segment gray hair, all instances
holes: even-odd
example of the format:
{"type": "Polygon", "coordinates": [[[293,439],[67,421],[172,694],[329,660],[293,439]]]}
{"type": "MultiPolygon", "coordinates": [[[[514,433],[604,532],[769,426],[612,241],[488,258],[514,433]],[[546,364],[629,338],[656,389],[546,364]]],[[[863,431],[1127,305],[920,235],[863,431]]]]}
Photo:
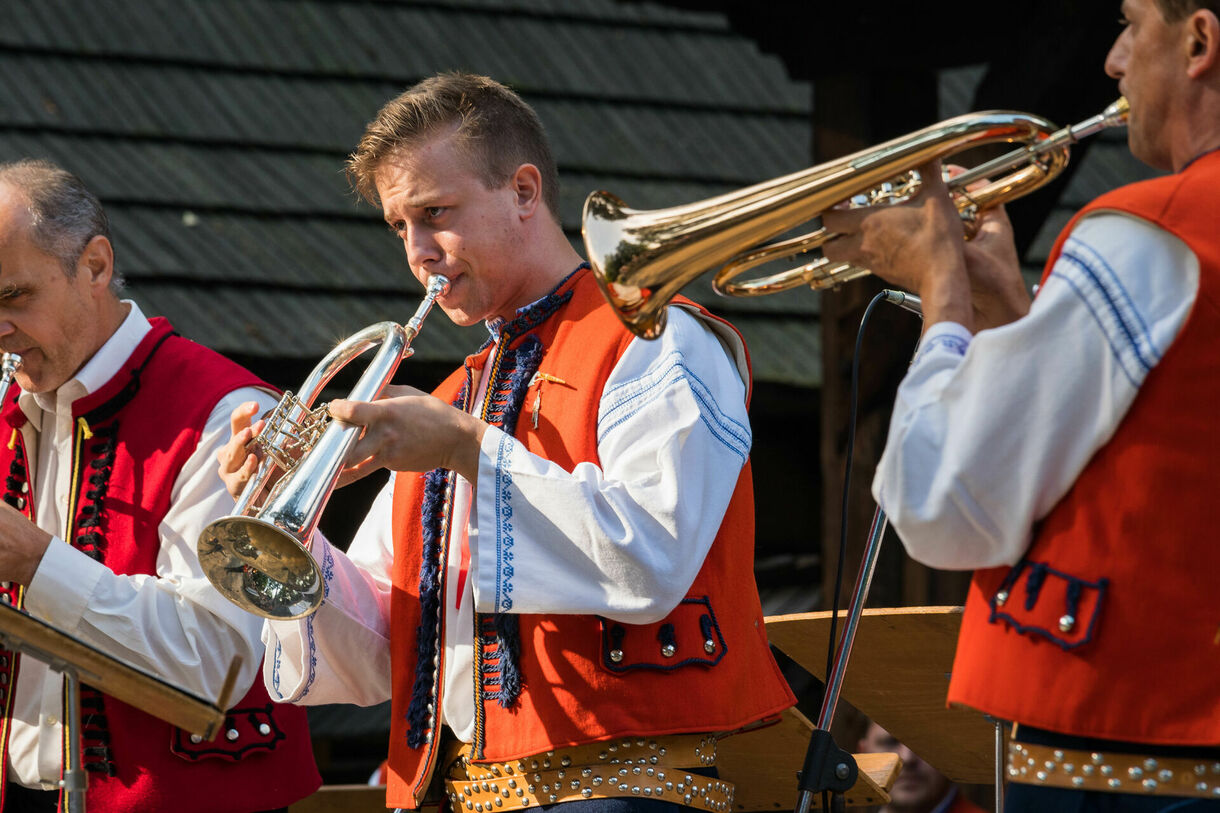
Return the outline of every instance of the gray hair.
{"type": "MultiPolygon", "coordinates": [[[[90,240],[99,235],[112,242],[108,218],[98,199],[78,177],[47,160],[23,159],[0,164],[0,183],[19,191],[25,199],[31,216],[30,236],[35,246],[45,253],[57,258],[68,276],[74,276],[76,265],[90,240]]],[[[110,290],[117,296],[124,286],[124,279],[116,271],[111,275],[110,290]]]]}

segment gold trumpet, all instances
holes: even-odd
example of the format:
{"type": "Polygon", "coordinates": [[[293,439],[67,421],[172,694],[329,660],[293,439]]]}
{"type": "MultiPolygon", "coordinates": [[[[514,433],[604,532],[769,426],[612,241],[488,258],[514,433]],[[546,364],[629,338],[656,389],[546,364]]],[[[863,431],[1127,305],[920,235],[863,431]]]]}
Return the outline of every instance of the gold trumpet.
{"type": "Polygon", "coordinates": [[[1128,104],[1122,97],[1098,115],[1061,130],[1038,116],[1014,111],[988,111],[955,117],[855,154],[727,194],[684,205],[649,211],[632,209],[604,190],[589,195],[584,207],[582,230],[587,255],[602,290],[628,329],[645,338],[656,338],[664,328],[665,304],[688,283],[715,267],[714,290],[725,296],[759,296],[805,285],[818,290],[871,273],[866,269],[819,258],[800,267],[746,281],[734,281],[743,273],[766,262],[809,252],[837,236],[823,228],[789,239],[766,242],[842,203],[856,208],[901,203],[915,196],[923,183],[916,168],[933,160],[944,160],[967,149],[994,143],[1023,143],[1022,147],[958,175],[947,182],[970,239],[980,212],[1034,191],[1054,178],[1067,166],[1071,144],[1104,129],[1126,124],[1128,104]],[[969,186],[994,176],[998,178],[967,192],[969,186]]]}
{"type": "Polygon", "coordinates": [[[321,605],[325,590],[322,574],[307,547],[341,473],[348,453],[360,438],[361,427],[331,419],[326,403],[314,408],[313,403],[334,374],[374,345],[381,347],[348,396],[350,400],[374,401],[392,378],[400,362],[414,353],[411,346],[435,300],[449,289],[448,278],[432,274],[420,305],[406,325],[386,321],[369,326],[340,343],[317,365],[303,383],[299,397],[287,391],[252,442],[265,453],[258,470],[245,487],[232,514],[213,521],[203,529],[196,547],[203,572],[221,594],[243,609],[266,618],[291,619],[310,615],[321,605]],[[276,472],[282,475],[271,485],[276,472]]]}

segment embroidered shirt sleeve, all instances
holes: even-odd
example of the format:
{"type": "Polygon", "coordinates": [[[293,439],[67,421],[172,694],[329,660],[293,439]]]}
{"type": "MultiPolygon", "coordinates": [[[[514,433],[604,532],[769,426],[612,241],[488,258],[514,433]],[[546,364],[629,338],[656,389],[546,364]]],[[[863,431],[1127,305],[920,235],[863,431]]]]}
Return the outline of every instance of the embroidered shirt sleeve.
{"type": "Polygon", "coordinates": [[[320,532],[315,534],[310,550],[322,571],[327,599],[314,615],[293,621],[267,621],[262,632],[268,655],[263,668],[264,681],[273,698],[309,705],[336,703],[374,704],[390,698],[389,635],[390,566],[392,559],[391,527],[393,478],[379,493],[346,553],[335,549],[320,532]]]}
{"type": "Polygon", "coordinates": [[[963,356],[926,344],[899,389],[888,438],[872,489],[913,558],[937,567],[967,569],[1014,563],[1028,546],[1032,526],[1062,497],[1095,451],[1113,435],[1146,376],[1179,332],[1198,290],[1198,261],[1182,241],[1144,221],[1107,211],[1080,220],[1026,318],[972,337],[963,356]]]}
{"type": "Polygon", "coordinates": [[[734,363],[713,333],[687,312],[675,310],[665,333],[656,342],[633,341],[604,387],[596,426],[601,467],[582,462],[570,472],[533,454],[504,432],[489,430],[483,440],[477,489],[477,544],[472,546],[471,563],[478,611],[593,613],[636,624],[662,618],[685,594],[712,543],[749,451],[751,437],[745,405],[745,386],[734,363]]]}

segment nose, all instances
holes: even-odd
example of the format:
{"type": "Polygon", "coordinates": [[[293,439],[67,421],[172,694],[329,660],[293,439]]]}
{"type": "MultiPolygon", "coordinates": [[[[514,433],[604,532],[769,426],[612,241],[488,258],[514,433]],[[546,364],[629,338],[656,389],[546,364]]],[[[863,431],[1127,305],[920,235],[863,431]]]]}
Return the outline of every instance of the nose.
{"type": "Polygon", "coordinates": [[[438,262],[442,258],[443,254],[432,233],[429,229],[408,223],[404,230],[403,238],[408,263],[412,269],[424,271],[430,263],[438,262]]]}
{"type": "Polygon", "coordinates": [[[1124,28],[1115,41],[1106,58],[1104,68],[1107,75],[1116,80],[1122,79],[1125,75],[1125,70],[1130,50],[1129,38],[1130,39],[1129,28],[1124,28]]]}

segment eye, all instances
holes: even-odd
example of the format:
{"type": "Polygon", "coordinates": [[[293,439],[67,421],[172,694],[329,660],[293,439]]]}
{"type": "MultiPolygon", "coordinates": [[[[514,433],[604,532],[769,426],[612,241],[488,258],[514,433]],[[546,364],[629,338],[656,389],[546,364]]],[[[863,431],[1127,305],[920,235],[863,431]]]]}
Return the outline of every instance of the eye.
{"type": "Polygon", "coordinates": [[[426,207],[424,211],[428,220],[436,220],[446,211],[446,207],[440,206],[433,206],[429,207],[426,207]]]}
{"type": "Polygon", "coordinates": [[[387,223],[387,227],[391,233],[400,237],[405,227],[405,222],[401,220],[391,222],[387,223]]]}

